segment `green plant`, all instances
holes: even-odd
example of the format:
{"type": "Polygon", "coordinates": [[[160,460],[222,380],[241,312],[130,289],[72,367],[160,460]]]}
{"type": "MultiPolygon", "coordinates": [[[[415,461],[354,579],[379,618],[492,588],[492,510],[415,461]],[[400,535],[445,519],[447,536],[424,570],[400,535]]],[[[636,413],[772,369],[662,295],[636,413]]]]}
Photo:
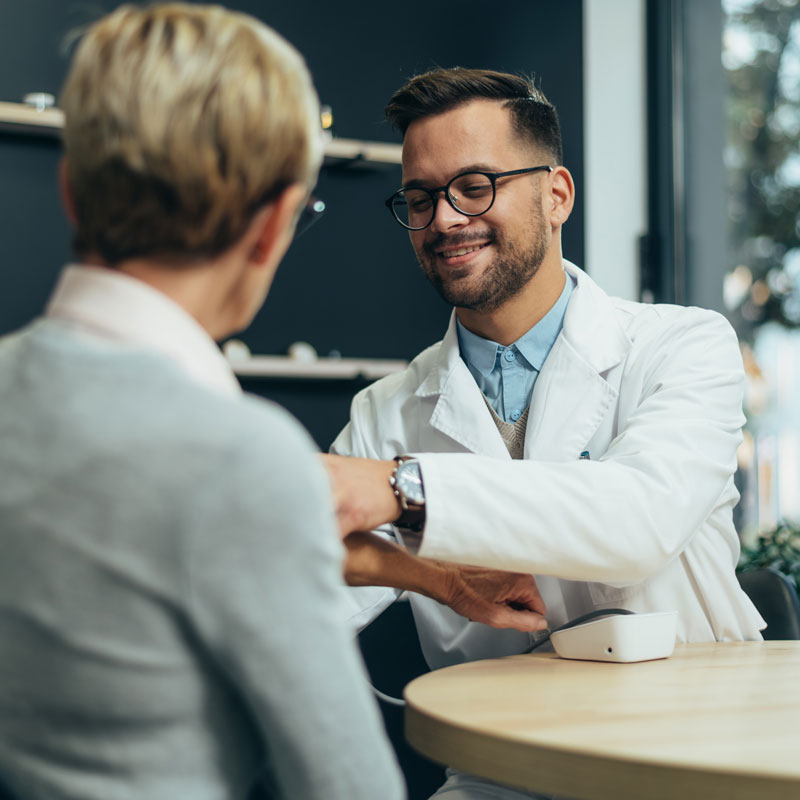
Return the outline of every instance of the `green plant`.
{"type": "Polygon", "coordinates": [[[773,529],[759,534],[755,543],[751,545],[743,547],[737,571],[745,571],[763,567],[773,567],[791,578],[800,592],[800,527],[796,524],[783,521],[773,529]]]}

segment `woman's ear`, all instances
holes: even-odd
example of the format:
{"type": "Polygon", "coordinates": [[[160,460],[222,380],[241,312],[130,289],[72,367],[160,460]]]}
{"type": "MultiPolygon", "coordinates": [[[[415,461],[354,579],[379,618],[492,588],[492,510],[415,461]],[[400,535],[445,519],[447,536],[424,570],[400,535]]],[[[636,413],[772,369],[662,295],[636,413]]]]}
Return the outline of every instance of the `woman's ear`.
{"type": "Polygon", "coordinates": [[[574,182],[569,171],[564,166],[556,166],[550,176],[549,214],[550,223],[553,228],[560,228],[568,219],[574,206],[575,194],[574,182]]]}
{"type": "Polygon", "coordinates": [[[256,213],[245,235],[245,239],[248,246],[248,261],[254,266],[262,266],[277,265],[287,250],[292,238],[300,207],[308,195],[308,190],[303,184],[295,183],[286,188],[280,195],[256,213]]]}
{"type": "Polygon", "coordinates": [[[62,157],[59,163],[58,174],[59,189],[63,207],[68,220],[74,228],[77,228],[78,222],[72,189],[68,173],[68,166],[66,158],[62,157]]]}

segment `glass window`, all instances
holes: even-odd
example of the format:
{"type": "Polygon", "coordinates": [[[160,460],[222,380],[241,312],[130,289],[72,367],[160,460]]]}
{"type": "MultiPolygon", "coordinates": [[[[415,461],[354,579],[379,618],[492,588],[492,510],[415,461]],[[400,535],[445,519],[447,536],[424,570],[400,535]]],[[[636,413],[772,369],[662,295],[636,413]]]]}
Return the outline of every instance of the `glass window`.
{"type": "Polygon", "coordinates": [[[728,269],[724,283],[724,305],[741,339],[749,383],[746,399],[747,427],[740,454],[742,493],[740,529],[771,529],[781,518],[800,519],[800,0],[722,0],[724,15],[722,59],[726,78],[726,138],[724,154],[728,182],[726,263],[728,269]]]}

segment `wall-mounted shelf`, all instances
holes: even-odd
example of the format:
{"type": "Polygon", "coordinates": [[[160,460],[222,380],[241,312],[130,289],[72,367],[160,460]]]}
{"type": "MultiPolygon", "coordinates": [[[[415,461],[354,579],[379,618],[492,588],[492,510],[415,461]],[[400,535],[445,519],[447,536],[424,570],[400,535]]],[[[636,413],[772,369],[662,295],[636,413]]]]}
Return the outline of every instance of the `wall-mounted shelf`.
{"type": "Polygon", "coordinates": [[[24,134],[32,134],[53,137],[58,137],[64,124],[64,114],[59,108],[46,108],[39,110],[26,104],[5,102],[0,101],[0,131],[24,134]]]}
{"type": "Polygon", "coordinates": [[[399,144],[384,143],[341,138],[332,138],[326,144],[325,152],[326,163],[334,164],[338,162],[351,163],[363,162],[371,164],[400,164],[402,148],[399,144]]]}
{"type": "MultiPolygon", "coordinates": [[[[4,132],[51,137],[56,138],[60,136],[64,123],[64,114],[60,109],[52,107],[39,110],[26,104],[5,102],[0,101],[0,131],[4,132]]],[[[397,144],[347,139],[332,138],[325,145],[326,164],[347,166],[355,164],[401,164],[401,146],[397,144]]]]}
{"type": "Polygon", "coordinates": [[[340,380],[357,379],[374,380],[402,370],[407,366],[407,361],[386,359],[320,358],[310,361],[306,361],[286,356],[252,356],[243,360],[232,358],[228,359],[237,376],[270,378],[340,380]]]}

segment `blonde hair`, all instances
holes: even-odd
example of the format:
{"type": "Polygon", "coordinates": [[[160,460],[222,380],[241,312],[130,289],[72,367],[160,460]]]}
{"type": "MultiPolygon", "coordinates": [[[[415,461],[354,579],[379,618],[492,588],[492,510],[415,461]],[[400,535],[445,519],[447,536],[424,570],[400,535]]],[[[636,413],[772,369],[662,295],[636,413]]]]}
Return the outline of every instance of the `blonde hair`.
{"type": "Polygon", "coordinates": [[[133,257],[159,256],[183,261],[214,257],[236,242],[243,234],[255,211],[296,181],[313,187],[322,157],[319,104],[308,70],[300,54],[277,33],[250,16],[218,7],[172,3],[141,8],[125,4],[90,27],[79,45],[59,101],[66,115],[64,138],[69,182],[77,220],[75,247],[78,255],[99,254],[111,265],[133,257]]]}

